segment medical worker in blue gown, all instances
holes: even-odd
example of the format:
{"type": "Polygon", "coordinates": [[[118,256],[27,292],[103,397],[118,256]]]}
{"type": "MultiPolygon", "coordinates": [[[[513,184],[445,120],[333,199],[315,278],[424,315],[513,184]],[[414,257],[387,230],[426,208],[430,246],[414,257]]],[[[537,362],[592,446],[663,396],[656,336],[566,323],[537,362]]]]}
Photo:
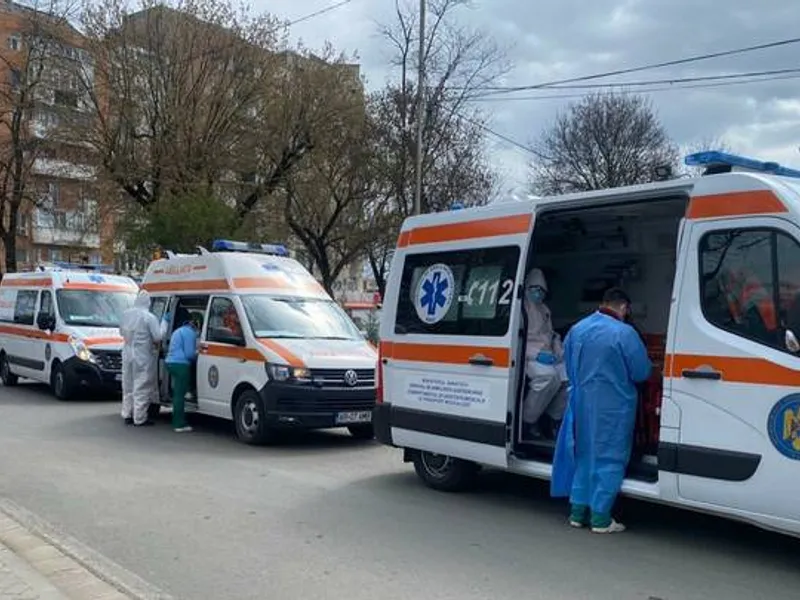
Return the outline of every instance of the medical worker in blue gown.
{"type": "Polygon", "coordinates": [[[630,300],[623,290],[615,288],[606,292],[599,310],[573,326],[565,339],[564,356],[569,384],[567,409],[557,442],[550,490],[554,497],[569,497],[571,502],[570,525],[578,528],[589,526],[594,533],[620,533],[626,528],[612,518],[611,512],[622,483],[631,452],[638,398],[636,383],[647,380],[652,366],[642,339],[628,322],[630,315],[630,300]]]}

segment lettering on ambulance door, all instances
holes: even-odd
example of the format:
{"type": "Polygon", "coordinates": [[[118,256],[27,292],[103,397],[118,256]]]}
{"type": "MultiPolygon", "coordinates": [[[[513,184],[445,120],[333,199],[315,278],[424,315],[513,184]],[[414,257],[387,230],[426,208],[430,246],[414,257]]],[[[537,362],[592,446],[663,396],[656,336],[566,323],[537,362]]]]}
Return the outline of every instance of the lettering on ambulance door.
{"type": "Polygon", "coordinates": [[[212,298],[208,314],[204,342],[198,360],[197,377],[198,393],[201,403],[209,403],[208,411],[221,416],[230,416],[230,407],[233,391],[246,364],[243,359],[246,344],[240,318],[233,300],[228,297],[217,296],[212,298]]]}
{"type": "Polygon", "coordinates": [[[673,399],[681,409],[680,442],[660,447],[660,468],[678,473],[679,495],[685,499],[786,518],[800,519],[800,503],[769,490],[787,489],[800,467],[800,348],[796,343],[800,330],[800,231],[786,221],[763,216],[693,224],[690,235],[693,254],[684,272],[671,368],[673,399]]]}
{"type": "Polygon", "coordinates": [[[521,254],[520,245],[508,245],[406,255],[402,273],[392,342],[383,346],[383,356],[388,359],[386,384],[392,406],[393,439],[398,445],[443,453],[488,464],[506,465],[506,425],[511,361],[510,350],[511,332],[518,322],[515,316],[515,292],[521,254]]]}

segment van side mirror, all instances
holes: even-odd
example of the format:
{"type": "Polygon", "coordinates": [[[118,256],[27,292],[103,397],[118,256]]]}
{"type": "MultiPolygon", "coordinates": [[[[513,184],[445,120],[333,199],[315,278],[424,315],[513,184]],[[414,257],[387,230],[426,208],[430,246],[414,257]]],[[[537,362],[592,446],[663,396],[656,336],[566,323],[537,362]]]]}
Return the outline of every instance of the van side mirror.
{"type": "Polygon", "coordinates": [[[56,325],[54,316],[46,313],[38,314],[37,321],[37,325],[39,329],[44,330],[54,330],[56,325]]]}
{"type": "Polygon", "coordinates": [[[794,333],[788,328],[785,333],[785,343],[786,349],[793,353],[797,353],[800,352],[800,343],[794,333]]]}

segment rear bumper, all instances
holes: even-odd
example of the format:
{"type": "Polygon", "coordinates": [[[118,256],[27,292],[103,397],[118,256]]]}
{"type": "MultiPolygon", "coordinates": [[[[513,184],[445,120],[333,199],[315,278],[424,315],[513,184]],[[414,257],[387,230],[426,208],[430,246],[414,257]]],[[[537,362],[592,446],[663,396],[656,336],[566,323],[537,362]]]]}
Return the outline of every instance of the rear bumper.
{"type": "Polygon", "coordinates": [[[375,406],[373,413],[373,423],[376,440],[383,444],[390,446],[394,446],[391,431],[391,403],[382,403],[375,406]]]}
{"type": "Polygon", "coordinates": [[[286,384],[277,384],[271,381],[259,391],[265,405],[267,422],[273,427],[316,429],[346,427],[352,425],[369,425],[372,421],[372,415],[375,404],[376,392],[374,388],[357,388],[351,389],[331,388],[286,384]],[[344,422],[340,419],[345,416],[353,416],[353,412],[368,417],[368,421],[344,422]]]}
{"type": "Polygon", "coordinates": [[[102,369],[97,365],[93,363],[82,361],[76,357],[71,357],[62,363],[65,374],[72,386],[93,390],[112,392],[117,393],[121,392],[121,371],[107,371],[102,369]]]}

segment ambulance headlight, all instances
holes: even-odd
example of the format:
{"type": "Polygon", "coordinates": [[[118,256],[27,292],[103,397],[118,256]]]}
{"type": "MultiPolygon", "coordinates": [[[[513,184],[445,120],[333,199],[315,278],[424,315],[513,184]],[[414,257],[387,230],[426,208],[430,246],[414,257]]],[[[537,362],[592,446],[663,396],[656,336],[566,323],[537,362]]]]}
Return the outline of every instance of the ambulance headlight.
{"type": "Polygon", "coordinates": [[[96,362],[96,358],[94,354],[91,353],[82,340],[74,336],[70,336],[69,343],[76,357],[80,360],[86,362],[96,362]]]}
{"type": "Polygon", "coordinates": [[[305,368],[285,366],[267,363],[266,366],[267,373],[271,381],[282,382],[288,382],[307,383],[311,381],[311,375],[309,370],[305,368]]]}

